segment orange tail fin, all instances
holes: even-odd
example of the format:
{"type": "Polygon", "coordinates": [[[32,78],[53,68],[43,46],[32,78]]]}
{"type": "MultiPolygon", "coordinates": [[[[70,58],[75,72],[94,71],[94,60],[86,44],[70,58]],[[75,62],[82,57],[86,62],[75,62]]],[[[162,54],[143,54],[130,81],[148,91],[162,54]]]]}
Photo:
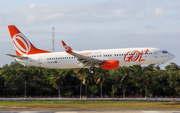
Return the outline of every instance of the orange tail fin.
{"type": "Polygon", "coordinates": [[[18,56],[25,55],[37,54],[42,53],[51,53],[50,51],[40,50],[42,49],[37,49],[25,36],[13,25],[8,25],[9,30],[11,37],[12,38],[16,53],[18,56]]]}

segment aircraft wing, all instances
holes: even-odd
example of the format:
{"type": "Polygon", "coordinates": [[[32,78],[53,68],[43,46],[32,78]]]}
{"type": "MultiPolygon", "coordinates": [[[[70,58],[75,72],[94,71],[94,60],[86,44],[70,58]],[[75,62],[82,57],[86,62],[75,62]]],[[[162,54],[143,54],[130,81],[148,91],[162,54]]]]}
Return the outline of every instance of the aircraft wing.
{"type": "Polygon", "coordinates": [[[98,65],[98,66],[102,65],[103,60],[98,60],[100,59],[93,58],[83,55],[73,52],[71,48],[70,47],[66,45],[64,41],[61,41],[66,52],[76,57],[77,58],[79,59],[77,59],[81,64],[82,62],[83,66],[91,66],[98,65]]]}

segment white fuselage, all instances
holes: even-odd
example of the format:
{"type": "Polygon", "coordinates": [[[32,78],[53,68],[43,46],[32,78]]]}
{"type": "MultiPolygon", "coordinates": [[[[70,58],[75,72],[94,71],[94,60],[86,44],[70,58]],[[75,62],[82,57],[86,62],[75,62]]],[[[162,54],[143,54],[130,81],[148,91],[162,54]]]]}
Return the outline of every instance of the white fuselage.
{"type": "MultiPolygon", "coordinates": [[[[165,50],[157,48],[152,48],[146,47],[148,48],[132,48],[116,49],[112,49],[96,50],[78,51],[74,51],[79,54],[97,59],[106,61],[107,60],[118,60],[120,66],[131,65],[139,65],[154,64],[158,64],[166,62],[174,58],[175,57],[173,54],[169,53],[165,50]]],[[[15,58],[16,60],[17,61],[23,63],[27,65],[38,66],[48,68],[64,69],[77,68],[89,68],[89,66],[84,66],[76,59],[79,59],[65,52],[56,52],[52,53],[47,53],[28,55],[24,55],[28,57],[28,59],[19,59],[15,58]]]]}

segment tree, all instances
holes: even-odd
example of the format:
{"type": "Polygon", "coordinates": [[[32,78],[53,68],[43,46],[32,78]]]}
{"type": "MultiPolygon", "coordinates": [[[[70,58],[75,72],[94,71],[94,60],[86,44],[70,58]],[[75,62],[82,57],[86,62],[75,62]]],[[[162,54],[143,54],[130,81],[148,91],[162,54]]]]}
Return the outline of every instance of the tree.
{"type": "Polygon", "coordinates": [[[142,67],[141,65],[132,65],[134,66],[130,66],[132,80],[134,88],[132,89],[135,94],[133,95],[139,94],[137,95],[142,94],[144,94],[144,88],[146,88],[146,85],[142,82],[147,78],[148,81],[147,75],[146,77],[146,72],[148,71],[152,71],[152,66],[147,67],[145,66],[142,67]]]}
{"type": "Polygon", "coordinates": [[[21,94],[21,90],[22,92],[20,85],[21,87],[22,82],[20,80],[17,75],[17,71],[15,69],[11,69],[9,70],[5,70],[2,72],[2,76],[4,79],[4,85],[6,89],[6,92],[9,92],[7,94],[11,95],[12,94],[18,94],[18,91],[20,95],[21,94]]]}
{"type": "Polygon", "coordinates": [[[54,88],[58,89],[59,99],[60,97],[60,89],[62,86],[64,82],[63,77],[63,75],[65,71],[61,71],[55,70],[56,71],[52,72],[50,76],[51,76],[50,80],[50,84],[52,84],[54,88]]]}
{"type": "Polygon", "coordinates": [[[89,73],[89,69],[84,69],[84,74],[85,72],[83,79],[83,83],[86,87],[85,88],[85,94],[87,97],[87,85],[93,81],[93,79],[92,74],[89,73]]]}
{"type": "Polygon", "coordinates": [[[83,68],[79,68],[81,69],[76,69],[75,72],[77,75],[78,76],[79,76],[81,81],[80,88],[80,98],[81,100],[82,90],[82,79],[85,75],[84,70],[86,69],[83,68]]]}
{"type": "Polygon", "coordinates": [[[5,80],[3,76],[2,77],[3,70],[0,70],[0,95],[3,95],[4,92],[3,92],[5,88],[4,89],[4,84],[5,80]]]}
{"type": "Polygon", "coordinates": [[[179,66],[176,64],[172,62],[170,62],[170,65],[168,65],[165,67],[166,71],[178,71],[179,70],[179,66]]]}
{"type": "Polygon", "coordinates": [[[25,67],[21,64],[17,62],[11,62],[11,64],[10,65],[6,64],[1,68],[3,69],[17,69],[25,67]]]}
{"type": "Polygon", "coordinates": [[[108,76],[107,72],[109,71],[105,70],[101,69],[103,68],[99,68],[96,70],[95,79],[96,83],[99,84],[100,83],[101,99],[102,97],[102,84],[106,81],[108,76]]]}
{"type": "Polygon", "coordinates": [[[150,71],[154,71],[155,69],[155,64],[148,64],[150,65],[146,66],[149,72],[150,71]]]}
{"type": "Polygon", "coordinates": [[[131,71],[129,67],[125,66],[123,66],[118,69],[119,74],[118,79],[118,83],[120,83],[120,87],[123,87],[123,98],[125,98],[125,86],[129,86],[128,85],[130,81],[130,71],[131,71]]]}
{"type": "Polygon", "coordinates": [[[170,71],[168,72],[169,78],[168,77],[169,86],[173,88],[174,88],[175,92],[175,95],[180,95],[180,72],[178,71],[170,71]]]}
{"type": "Polygon", "coordinates": [[[26,92],[26,85],[29,84],[29,79],[33,76],[28,76],[30,75],[29,72],[23,69],[20,68],[15,70],[17,71],[16,75],[18,76],[19,79],[20,77],[21,83],[23,83],[25,85],[24,92],[25,90],[24,94],[26,98],[27,93],[26,92]]]}

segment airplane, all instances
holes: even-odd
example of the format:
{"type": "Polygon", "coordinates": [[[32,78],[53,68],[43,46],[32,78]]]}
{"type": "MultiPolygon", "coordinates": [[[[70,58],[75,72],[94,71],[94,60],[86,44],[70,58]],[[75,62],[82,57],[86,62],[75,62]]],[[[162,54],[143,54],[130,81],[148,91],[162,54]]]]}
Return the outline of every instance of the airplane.
{"type": "Polygon", "coordinates": [[[90,68],[90,73],[94,75],[95,71],[94,68],[101,68],[104,70],[109,70],[118,69],[120,65],[121,66],[132,65],[142,65],[155,64],[159,64],[164,63],[176,57],[174,55],[163,49],[151,47],[128,48],[112,49],[92,50],[88,50],[80,51],[72,50],[71,47],[66,45],[64,41],[61,41],[63,46],[65,50],[65,52],[54,52],[38,49],[17,29],[15,25],[8,25],[9,31],[15,48],[16,54],[16,55],[9,54],[5,54],[12,57],[18,62],[23,63],[27,65],[36,66],[47,68],[61,69],[82,68],[90,68]]]}

